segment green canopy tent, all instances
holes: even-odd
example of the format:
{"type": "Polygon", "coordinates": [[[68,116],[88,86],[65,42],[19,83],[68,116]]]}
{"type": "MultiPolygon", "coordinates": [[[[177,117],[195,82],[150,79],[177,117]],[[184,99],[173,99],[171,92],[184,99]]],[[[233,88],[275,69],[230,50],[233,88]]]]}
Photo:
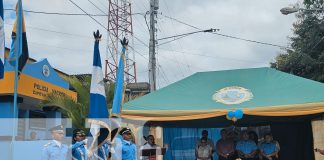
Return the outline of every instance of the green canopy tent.
{"type": "MultiPolygon", "coordinates": [[[[284,135],[288,136],[294,132],[304,132],[304,134],[299,134],[297,138],[309,137],[305,142],[297,143],[300,145],[311,142],[307,149],[310,155],[312,152],[312,142],[311,119],[321,116],[324,111],[324,84],[322,83],[289,74],[269,68],[253,68],[249,69],[244,69],[204,72],[199,72],[154,92],[124,104],[122,112],[122,117],[126,119],[137,120],[144,120],[149,121],[151,125],[158,125],[172,127],[224,127],[230,125],[257,125],[264,124],[271,125],[272,132],[277,132],[278,137],[284,135]],[[243,118],[239,120],[235,123],[226,119],[227,113],[238,109],[242,110],[244,114],[243,118]],[[287,129],[290,127],[294,127],[285,132],[281,129],[287,129]]],[[[300,156],[308,157],[311,156],[306,153],[300,156]]],[[[301,152],[305,152],[304,150],[299,148],[301,152]]]]}
{"type": "Polygon", "coordinates": [[[289,74],[269,68],[254,68],[252,69],[245,69],[205,72],[200,72],[186,78],[145,96],[139,98],[124,104],[122,114],[124,118],[131,119],[157,121],[166,121],[189,120],[211,118],[226,115],[229,110],[242,109],[245,115],[264,116],[298,116],[315,114],[324,112],[324,84],[289,74]],[[216,92],[221,92],[217,99],[216,92]]]}

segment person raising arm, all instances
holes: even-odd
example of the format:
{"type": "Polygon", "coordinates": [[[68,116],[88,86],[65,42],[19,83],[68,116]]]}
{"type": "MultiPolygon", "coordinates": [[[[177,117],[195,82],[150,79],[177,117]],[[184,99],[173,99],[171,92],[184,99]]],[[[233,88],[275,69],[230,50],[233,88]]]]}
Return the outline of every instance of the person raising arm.
{"type": "Polygon", "coordinates": [[[318,152],[323,155],[324,155],[324,150],[322,150],[317,148],[313,149],[316,151],[314,152],[318,152]]]}

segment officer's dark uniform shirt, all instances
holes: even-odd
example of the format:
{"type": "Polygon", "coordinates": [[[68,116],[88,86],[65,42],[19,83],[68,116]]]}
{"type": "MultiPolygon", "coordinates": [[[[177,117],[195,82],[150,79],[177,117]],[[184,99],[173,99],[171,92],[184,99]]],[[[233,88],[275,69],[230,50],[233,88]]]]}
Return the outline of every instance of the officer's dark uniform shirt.
{"type": "Polygon", "coordinates": [[[74,160],[86,160],[87,155],[87,151],[85,146],[84,141],[79,141],[81,142],[76,142],[76,143],[72,145],[72,156],[74,160]]]}

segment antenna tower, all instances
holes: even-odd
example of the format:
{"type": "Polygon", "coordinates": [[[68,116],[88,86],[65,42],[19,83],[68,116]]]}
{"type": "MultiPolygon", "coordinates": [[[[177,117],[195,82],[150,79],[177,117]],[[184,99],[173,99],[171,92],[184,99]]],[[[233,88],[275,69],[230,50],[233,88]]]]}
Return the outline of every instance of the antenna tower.
{"type": "Polygon", "coordinates": [[[127,49],[125,57],[125,62],[124,75],[126,83],[137,83],[136,76],[136,67],[135,56],[133,48],[134,44],[133,31],[132,19],[131,0],[108,0],[109,2],[108,24],[107,43],[107,51],[105,63],[105,78],[111,81],[115,81],[116,79],[121,48],[120,40],[124,38],[128,39],[131,47],[127,49]]]}

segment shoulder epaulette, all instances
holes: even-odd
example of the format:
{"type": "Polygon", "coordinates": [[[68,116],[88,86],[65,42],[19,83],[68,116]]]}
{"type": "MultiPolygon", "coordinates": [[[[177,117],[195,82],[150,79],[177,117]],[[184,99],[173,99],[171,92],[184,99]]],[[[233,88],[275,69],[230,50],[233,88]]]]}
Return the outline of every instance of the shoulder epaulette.
{"type": "Polygon", "coordinates": [[[50,142],[46,144],[45,143],[44,147],[47,147],[53,143],[51,142],[50,142]]]}

